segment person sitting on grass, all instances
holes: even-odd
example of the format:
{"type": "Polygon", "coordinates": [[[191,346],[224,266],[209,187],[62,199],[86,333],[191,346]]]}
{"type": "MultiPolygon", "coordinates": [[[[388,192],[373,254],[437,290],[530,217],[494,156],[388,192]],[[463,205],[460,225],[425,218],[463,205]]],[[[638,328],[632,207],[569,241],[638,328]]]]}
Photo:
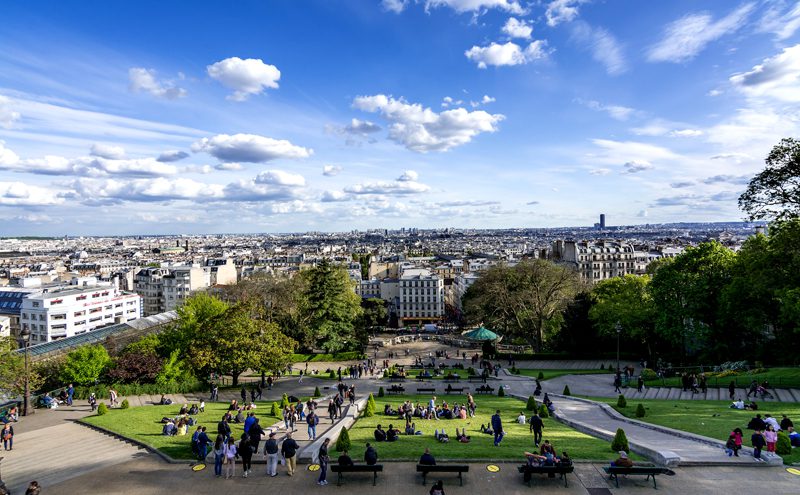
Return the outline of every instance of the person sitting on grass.
{"type": "Polygon", "coordinates": [[[754,411],[758,410],[758,406],[756,402],[755,401],[751,401],[750,403],[745,405],[745,409],[748,410],[754,411]]]}
{"type": "Polygon", "coordinates": [[[458,442],[463,443],[469,443],[471,438],[470,437],[466,435],[466,429],[462,427],[462,430],[460,434],[458,428],[456,428],[456,438],[458,442]]]}
{"type": "Polygon", "coordinates": [[[745,409],[745,405],[743,400],[739,398],[740,399],[735,400],[731,405],[730,408],[739,410],[743,410],[745,409]]]}
{"type": "Polygon", "coordinates": [[[524,412],[521,411],[518,417],[517,418],[517,423],[522,425],[526,424],[527,421],[524,412]]]}
{"type": "Polygon", "coordinates": [[[438,429],[436,429],[434,435],[435,439],[441,443],[445,443],[449,442],[449,438],[447,434],[445,432],[443,428],[440,433],[438,429]]]}
{"type": "Polygon", "coordinates": [[[415,425],[414,423],[406,422],[405,430],[405,434],[408,435],[414,435],[416,432],[415,425]]]}
{"type": "Polygon", "coordinates": [[[386,441],[387,437],[387,435],[380,424],[378,424],[375,431],[374,432],[374,437],[377,442],[382,442],[386,441]]]}
{"type": "Polygon", "coordinates": [[[383,414],[389,416],[394,415],[394,412],[392,406],[388,404],[386,404],[384,408],[383,414]]]}
{"type": "Polygon", "coordinates": [[[176,435],[177,431],[175,424],[172,419],[169,419],[167,423],[165,425],[162,430],[162,435],[167,436],[172,436],[176,435]]]}
{"type": "Polygon", "coordinates": [[[235,417],[234,418],[234,422],[237,423],[243,423],[246,419],[243,413],[243,412],[242,408],[239,408],[235,417]]]}
{"type": "Polygon", "coordinates": [[[627,452],[623,451],[618,451],[619,457],[615,460],[611,462],[611,466],[620,467],[633,467],[633,462],[629,458],[627,452]]]}
{"type": "Polygon", "coordinates": [[[400,431],[394,428],[392,424],[390,424],[388,429],[386,432],[386,441],[391,442],[397,441],[400,431]]]}
{"type": "Polygon", "coordinates": [[[228,411],[234,411],[238,409],[238,403],[236,399],[232,399],[230,404],[228,408],[228,411]]]}
{"type": "Polygon", "coordinates": [[[193,404],[190,408],[188,412],[189,415],[197,415],[199,411],[199,409],[197,405],[195,404],[193,404]]]}
{"type": "Polygon", "coordinates": [[[352,466],[355,464],[354,463],[352,459],[348,454],[348,450],[344,450],[337,460],[339,466],[352,466]]]}
{"type": "Polygon", "coordinates": [[[425,448],[425,450],[418,463],[418,464],[423,465],[436,465],[436,462],[434,456],[430,453],[430,449],[429,448],[425,448]]]}
{"type": "Polygon", "coordinates": [[[482,433],[490,435],[494,435],[494,431],[492,430],[491,425],[492,424],[488,423],[485,427],[482,423],[479,431],[482,433]]]}
{"type": "Polygon", "coordinates": [[[180,409],[179,414],[180,415],[182,416],[188,414],[189,410],[188,404],[184,404],[180,409]]]}

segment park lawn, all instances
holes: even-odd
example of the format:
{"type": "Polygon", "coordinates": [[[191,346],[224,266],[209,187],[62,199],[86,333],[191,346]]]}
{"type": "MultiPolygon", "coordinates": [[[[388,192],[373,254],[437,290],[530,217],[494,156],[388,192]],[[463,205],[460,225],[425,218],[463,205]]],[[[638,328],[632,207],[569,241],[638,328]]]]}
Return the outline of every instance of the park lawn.
{"type": "Polygon", "coordinates": [[[537,378],[540,372],[543,374],[542,380],[548,380],[562,376],[567,375],[601,374],[607,374],[612,373],[612,371],[603,369],[587,370],[583,369],[579,370],[557,369],[536,370],[532,369],[518,369],[520,375],[535,378],[537,378]]]}
{"type": "Polygon", "coordinates": [[[349,352],[330,353],[326,354],[304,353],[296,353],[292,355],[292,363],[313,362],[331,362],[346,361],[363,360],[363,354],[356,351],[347,351],[349,352]]]}
{"type": "MultiPolygon", "coordinates": [[[[525,410],[526,403],[515,398],[491,396],[476,396],[477,409],[475,417],[464,420],[450,420],[428,421],[414,418],[417,430],[422,431],[423,435],[408,436],[401,434],[399,441],[375,443],[373,433],[378,423],[385,429],[391,424],[403,432],[405,424],[403,420],[382,415],[385,403],[396,407],[406,400],[425,404],[431,399],[430,395],[403,395],[376,398],[376,416],[359,418],[349,431],[351,442],[351,453],[357,461],[363,454],[367,442],[372,443],[382,460],[417,460],[427,446],[437,459],[444,459],[524,460],[524,452],[534,450],[533,438],[528,425],[520,425],[514,420],[523,409],[527,418],[531,413],[525,410]],[[496,409],[500,409],[506,435],[499,447],[493,447],[493,436],[480,433],[480,425],[489,423],[496,409]],[[472,442],[464,444],[455,441],[455,427],[465,427],[472,442]],[[444,428],[451,441],[443,444],[435,441],[433,435],[436,428],[444,428]]],[[[559,454],[565,449],[573,459],[612,460],[616,457],[609,443],[581,433],[550,418],[544,420],[545,425],[543,439],[549,439],[559,454]]],[[[465,396],[437,396],[437,402],[445,401],[451,405],[465,402],[465,396]]]]}
{"type": "MultiPolygon", "coordinates": [[[[206,402],[205,413],[200,413],[194,418],[199,422],[188,429],[188,434],[184,436],[162,436],[163,425],[160,421],[164,417],[176,417],[181,409],[182,404],[144,406],[125,409],[110,409],[108,413],[101,416],[95,415],[84,418],[82,421],[88,424],[100,427],[140,442],[157,449],[175,459],[193,459],[190,446],[191,436],[199,425],[206,426],[209,438],[213,441],[217,435],[217,424],[227,409],[229,404],[225,402],[206,402]]],[[[265,429],[279,420],[270,414],[272,403],[265,401],[257,401],[256,415],[261,425],[265,429]]],[[[231,430],[236,439],[240,438],[243,431],[241,424],[231,423],[231,430]]]]}
{"type": "MultiPolygon", "coordinates": [[[[800,420],[800,403],[782,403],[758,402],[760,408],[757,412],[729,409],[730,401],[713,401],[691,400],[686,401],[666,400],[645,400],[629,399],[625,408],[617,407],[616,400],[605,398],[593,399],[607,403],[626,417],[714,438],[725,441],[733,429],[739,427],[744,431],[744,445],[750,445],[749,437],[753,433],[745,428],[755,413],[770,414],[780,422],[783,414],[787,414],[793,421],[800,420]],[[635,417],[636,406],[640,403],[645,407],[646,415],[643,419],[635,417]]],[[[800,462],[800,449],[794,448],[791,456],[784,456],[784,463],[800,462]]]]}
{"type": "MultiPolygon", "coordinates": [[[[720,388],[727,388],[731,380],[736,383],[737,388],[744,388],[749,386],[750,382],[754,379],[761,383],[765,380],[769,381],[770,386],[778,388],[800,388],[800,367],[778,367],[766,369],[767,371],[760,373],[755,373],[743,372],[733,375],[719,378],[708,375],[707,382],[709,387],[720,388]]],[[[658,378],[646,381],[646,385],[650,387],[682,387],[680,376],[676,376],[664,379],[658,378]]]]}

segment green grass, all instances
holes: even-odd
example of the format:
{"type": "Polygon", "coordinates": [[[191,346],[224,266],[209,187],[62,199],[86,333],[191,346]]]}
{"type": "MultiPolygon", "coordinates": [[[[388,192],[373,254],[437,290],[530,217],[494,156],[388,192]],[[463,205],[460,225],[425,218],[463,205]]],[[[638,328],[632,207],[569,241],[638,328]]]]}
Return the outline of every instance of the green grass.
{"type": "Polygon", "coordinates": [[[363,354],[356,351],[351,351],[347,352],[343,352],[328,354],[302,353],[297,353],[292,355],[292,362],[296,363],[307,362],[325,362],[348,361],[363,359],[363,354]]]}
{"type": "MultiPolygon", "coordinates": [[[[182,404],[162,405],[134,407],[125,410],[112,408],[106,415],[100,416],[94,415],[83,419],[86,423],[106,429],[141,442],[157,449],[175,459],[192,459],[190,442],[197,425],[190,427],[186,436],[165,436],[161,434],[163,426],[160,422],[162,417],[176,417],[181,409],[182,404]]],[[[217,435],[217,424],[230,404],[223,402],[217,403],[206,403],[205,412],[197,415],[198,424],[207,427],[209,437],[213,442],[217,435]]],[[[262,428],[266,428],[279,420],[269,414],[272,402],[256,401],[256,413],[262,428]]],[[[243,432],[241,424],[230,423],[231,431],[238,440],[243,432]]]]}
{"type": "Polygon", "coordinates": [[[562,376],[567,375],[599,374],[607,374],[613,372],[610,370],[601,369],[591,370],[587,370],[583,369],[579,370],[551,369],[543,370],[523,369],[519,369],[520,375],[535,378],[537,378],[540,372],[544,375],[543,380],[548,380],[562,376]]]}
{"type": "MultiPolygon", "coordinates": [[[[730,401],[705,401],[697,400],[685,401],[645,400],[629,399],[626,408],[616,408],[616,399],[600,398],[595,400],[608,403],[626,417],[714,438],[725,441],[734,428],[739,427],[745,432],[744,444],[749,446],[749,437],[752,432],[745,429],[747,424],[756,412],[729,409],[730,401]],[[644,404],[647,415],[643,418],[635,418],[635,411],[638,403],[644,404]]],[[[800,420],[800,403],[775,403],[759,402],[760,408],[757,413],[770,414],[780,422],[783,413],[795,420],[800,420]]],[[[792,455],[784,457],[784,463],[800,462],[800,449],[795,448],[792,455]]]]}
{"type": "MultiPolygon", "coordinates": [[[[755,379],[760,383],[765,380],[769,380],[770,386],[778,388],[800,388],[800,367],[787,367],[783,368],[770,368],[766,372],[758,373],[741,372],[735,375],[719,378],[707,375],[707,383],[709,387],[718,388],[727,388],[731,380],[736,383],[737,388],[743,388],[748,387],[751,381],[755,379]]],[[[652,387],[682,387],[680,376],[676,376],[665,379],[658,378],[646,381],[647,386],[652,387]]]]}
{"type": "MultiPolygon", "coordinates": [[[[425,380],[442,380],[449,374],[459,374],[460,380],[467,381],[470,376],[469,375],[466,369],[448,369],[444,370],[444,374],[437,376],[426,377],[425,380]]],[[[406,369],[406,377],[407,381],[415,381],[417,376],[421,374],[425,370],[417,369],[406,369]]],[[[433,375],[433,371],[430,368],[426,370],[433,375]]],[[[389,381],[388,377],[382,379],[389,381]]]]}
{"type": "MultiPolygon", "coordinates": [[[[403,432],[405,423],[396,417],[383,416],[382,411],[386,403],[396,407],[406,400],[426,404],[430,399],[429,394],[376,398],[376,415],[368,418],[360,418],[349,431],[352,444],[351,453],[355,459],[361,456],[367,442],[373,443],[382,460],[417,460],[427,446],[438,459],[476,459],[499,460],[513,459],[524,460],[523,452],[534,450],[533,438],[528,426],[517,424],[515,420],[521,410],[525,410],[525,402],[513,398],[485,397],[475,397],[478,406],[475,419],[428,421],[415,418],[416,427],[423,435],[407,436],[402,434],[397,442],[375,443],[373,433],[377,424],[381,424],[385,429],[391,424],[403,432]],[[496,409],[500,409],[506,435],[499,447],[493,447],[493,437],[479,432],[480,425],[489,423],[496,409]],[[456,427],[465,427],[472,442],[465,444],[454,441],[456,427]],[[444,428],[452,441],[441,445],[432,438],[436,428],[444,428]]],[[[566,449],[574,459],[611,460],[617,456],[610,449],[609,443],[581,433],[551,419],[546,418],[543,439],[549,439],[559,453],[566,449]]],[[[437,402],[446,401],[452,406],[455,402],[464,403],[464,398],[460,396],[440,396],[437,402]]],[[[530,411],[525,411],[526,418],[530,416],[530,411]]]]}

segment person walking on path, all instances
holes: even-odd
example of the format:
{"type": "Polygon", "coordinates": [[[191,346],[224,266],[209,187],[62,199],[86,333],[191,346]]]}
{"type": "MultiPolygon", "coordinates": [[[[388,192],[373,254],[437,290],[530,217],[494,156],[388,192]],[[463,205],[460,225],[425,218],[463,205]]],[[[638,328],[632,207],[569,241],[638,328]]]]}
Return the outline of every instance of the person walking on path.
{"type": "Polygon", "coordinates": [[[299,448],[299,446],[296,441],[292,437],[292,433],[288,432],[285,439],[282,444],[281,451],[286,461],[287,471],[288,476],[293,476],[296,469],[296,453],[299,448]]]}
{"type": "Polygon", "coordinates": [[[212,443],[206,433],[207,429],[204,425],[200,430],[196,443],[197,447],[199,460],[204,463],[207,455],[208,445],[212,443]]]}
{"type": "Polygon", "coordinates": [[[642,375],[639,375],[637,382],[637,391],[641,393],[643,391],[644,385],[644,380],[642,375]]]}
{"type": "Polygon", "coordinates": [[[491,425],[494,432],[494,446],[498,446],[504,437],[504,433],[500,416],[500,410],[498,409],[495,414],[491,418],[491,425]]]}
{"type": "Polygon", "coordinates": [[[330,399],[328,407],[328,411],[331,421],[332,425],[335,421],[337,413],[337,409],[333,399],[330,399]]]}
{"type": "Polygon", "coordinates": [[[277,468],[279,448],[274,432],[270,432],[268,439],[265,443],[264,452],[267,458],[266,474],[272,477],[277,476],[277,468]]]}
{"type": "Polygon", "coordinates": [[[259,451],[259,445],[263,435],[265,433],[263,429],[260,425],[258,417],[256,418],[250,428],[248,434],[250,438],[250,442],[253,452],[256,453],[259,451]]]}
{"type": "Polygon", "coordinates": [[[25,495],[40,495],[41,491],[41,489],[40,484],[36,481],[31,481],[28,486],[26,490],[25,495]]]}
{"type": "Polygon", "coordinates": [[[240,393],[240,395],[242,400],[242,404],[245,404],[246,402],[247,396],[247,392],[244,386],[242,386],[240,393]]]}
{"type": "Polygon", "coordinates": [[[118,396],[117,392],[113,389],[109,389],[110,405],[113,408],[118,402],[118,396]]]}
{"type": "Polygon", "coordinates": [[[73,398],[75,390],[73,384],[70,383],[67,389],[67,405],[72,406],[73,404],[73,398]]]}
{"type": "Polygon", "coordinates": [[[232,436],[228,438],[228,442],[224,448],[224,462],[226,466],[225,475],[225,479],[231,479],[235,474],[235,460],[238,453],[235,443],[234,439],[232,436]]]}
{"type": "Polygon", "coordinates": [[[252,466],[251,465],[253,451],[252,450],[252,444],[251,446],[249,435],[245,433],[241,437],[241,439],[237,451],[240,457],[242,458],[243,478],[247,478],[250,472],[252,466]]]}
{"type": "Polygon", "coordinates": [[[736,387],[735,385],[735,381],[731,380],[728,387],[729,395],[730,400],[734,400],[735,396],[736,387]]]}
{"type": "Polygon", "coordinates": [[[614,391],[618,393],[622,393],[620,389],[620,388],[622,384],[621,375],[618,371],[615,376],[613,384],[614,384],[614,391]]]}
{"type": "Polygon", "coordinates": [[[306,415],[308,437],[312,441],[316,439],[316,425],[318,424],[319,420],[315,412],[312,410],[306,415]]]}
{"type": "Polygon", "coordinates": [[[325,439],[319,449],[318,456],[318,461],[320,468],[320,474],[318,480],[318,485],[328,485],[327,479],[326,481],[328,464],[330,460],[328,452],[328,448],[330,441],[329,437],[325,439]]]}
{"type": "Polygon", "coordinates": [[[8,451],[13,450],[13,443],[14,431],[13,427],[10,423],[6,423],[2,430],[2,437],[4,450],[8,451]]]}
{"type": "Polygon", "coordinates": [[[543,422],[541,418],[535,411],[530,420],[530,430],[534,435],[534,443],[537,448],[541,442],[542,438],[543,422]]]}
{"type": "Polygon", "coordinates": [[[218,435],[214,444],[213,452],[214,454],[214,470],[216,477],[221,477],[224,458],[225,439],[222,435],[218,435]]]}

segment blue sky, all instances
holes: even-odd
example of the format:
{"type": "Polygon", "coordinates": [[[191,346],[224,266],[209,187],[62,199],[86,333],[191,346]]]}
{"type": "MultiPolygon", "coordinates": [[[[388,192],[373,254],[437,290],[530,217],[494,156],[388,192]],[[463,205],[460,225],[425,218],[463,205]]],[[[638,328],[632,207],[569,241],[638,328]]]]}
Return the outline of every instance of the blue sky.
{"type": "Polygon", "coordinates": [[[24,235],[261,232],[416,227],[530,227],[591,225],[603,211],[611,224],[739,220],[736,199],[775,143],[800,131],[800,1],[760,1],[438,0],[262,1],[258,2],[133,2],[15,2],[4,6],[0,34],[0,235],[24,235]]]}

